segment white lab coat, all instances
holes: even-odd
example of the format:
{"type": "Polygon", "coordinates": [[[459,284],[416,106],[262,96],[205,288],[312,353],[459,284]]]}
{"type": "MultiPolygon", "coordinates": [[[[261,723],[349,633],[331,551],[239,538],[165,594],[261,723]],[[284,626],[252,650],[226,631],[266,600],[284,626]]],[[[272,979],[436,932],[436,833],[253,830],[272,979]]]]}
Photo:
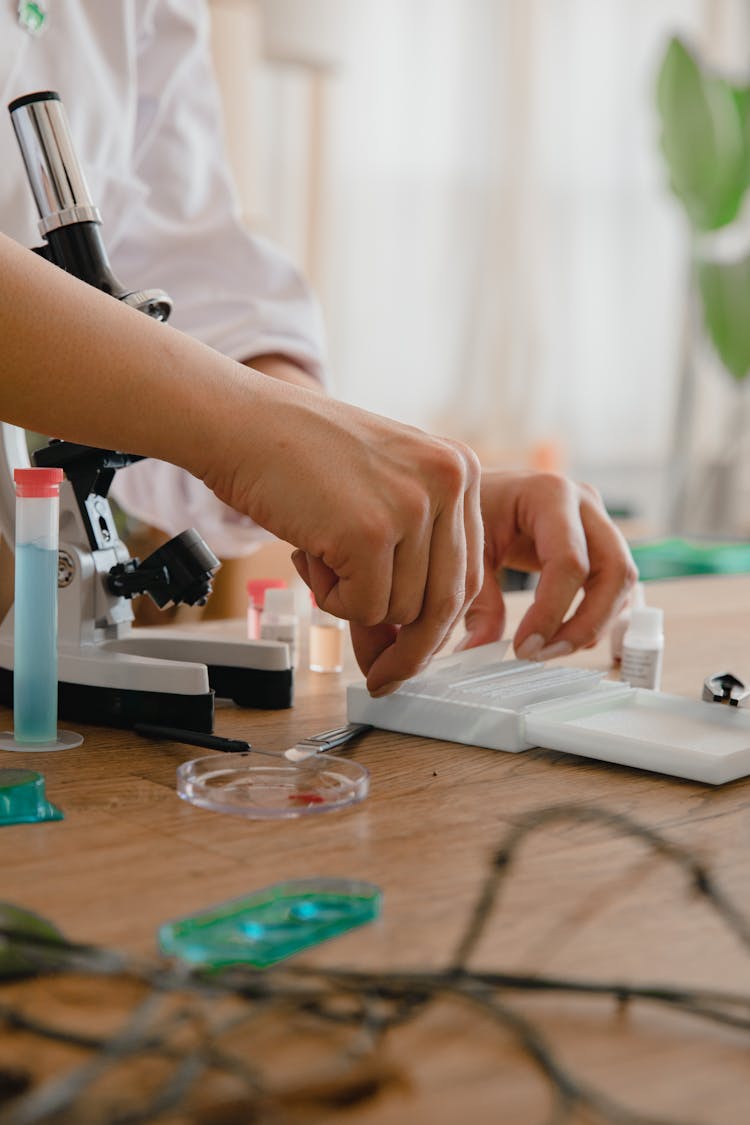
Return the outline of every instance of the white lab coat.
{"type": "MultiPolygon", "coordinates": [[[[17,22],[15,0],[0,5],[0,84],[4,103],[35,90],[56,89],[65,104],[76,149],[103,221],[102,233],[117,277],[130,288],[164,288],[176,303],[171,323],[234,359],[247,359],[266,353],[281,353],[321,377],[322,333],[317,308],[298,272],[274,249],[242,228],[224,154],[218,93],[211,68],[208,13],[201,0],[48,0],[48,23],[42,35],[32,38],[17,22]]],[[[113,493],[128,511],[172,534],[196,525],[217,554],[227,557],[250,552],[267,534],[215,498],[202,483],[176,467],[149,460],[118,473],[113,493]]],[[[38,245],[37,217],[8,114],[0,109],[0,230],[27,246],[38,245]]]]}

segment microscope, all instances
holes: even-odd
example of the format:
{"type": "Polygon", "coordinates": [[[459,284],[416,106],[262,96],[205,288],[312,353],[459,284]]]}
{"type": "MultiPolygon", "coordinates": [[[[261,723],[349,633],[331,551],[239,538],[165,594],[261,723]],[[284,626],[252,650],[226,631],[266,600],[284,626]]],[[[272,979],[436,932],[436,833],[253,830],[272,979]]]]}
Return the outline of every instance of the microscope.
{"type": "MultiPolygon", "coordinates": [[[[227,639],[200,626],[191,632],[169,627],[133,628],[132,598],[147,593],[160,608],[173,604],[203,605],[207,601],[219,561],[194,528],[179,534],[142,561],[131,557],[119,535],[107,496],[116,471],[142,458],[135,455],[53,439],[33,456],[37,466],[62,468],[66,477],[61,488],[58,575],[58,621],[59,713],[62,718],[124,728],[148,723],[210,733],[213,729],[215,695],[231,699],[240,706],[274,709],[292,705],[293,673],[288,646],[277,642],[227,639]]],[[[8,106],[39,216],[39,229],[45,243],[34,251],[59,267],[158,321],[167,321],[173,306],[170,297],[160,290],[128,289],[113,275],[101,235],[101,215],[93,203],[72,142],[66,115],[58,94],[48,91],[21,96],[8,106]]],[[[30,466],[25,430],[2,422],[0,426],[0,530],[10,545],[14,540],[15,500],[13,469],[30,466]]],[[[13,705],[13,609],[0,626],[0,702],[13,705]]]]}

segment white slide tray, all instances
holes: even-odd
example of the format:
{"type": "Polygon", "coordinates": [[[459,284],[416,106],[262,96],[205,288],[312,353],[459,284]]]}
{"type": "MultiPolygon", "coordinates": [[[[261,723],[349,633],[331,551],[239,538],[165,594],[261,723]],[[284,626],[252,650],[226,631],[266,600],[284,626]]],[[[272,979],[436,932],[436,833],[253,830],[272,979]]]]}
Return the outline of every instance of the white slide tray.
{"type": "Polygon", "coordinates": [[[374,700],[363,685],[351,685],[347,690],[348,719],[389,730],[517,753],[535,746],[717,785],[750,775],[750,711],[632,687],[626,683],[604,681],[601,673],[564,666],[550,667],[536,663],[502,659],[508,646],[505,642],[435,659],[426,673],[405,683],[395,694],[374,700]]]}

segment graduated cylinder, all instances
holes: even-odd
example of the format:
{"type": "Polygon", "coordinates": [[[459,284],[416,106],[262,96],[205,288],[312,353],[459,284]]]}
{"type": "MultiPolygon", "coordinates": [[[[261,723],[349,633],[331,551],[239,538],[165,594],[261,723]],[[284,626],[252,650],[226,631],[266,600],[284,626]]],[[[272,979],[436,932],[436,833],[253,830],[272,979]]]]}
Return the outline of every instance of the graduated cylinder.
{"type": "Polygon", "coordinates": [[[26,468],[13,471],[16,491],[15,547],[14,656],[14,737],[17,742],[40,743],[54,742],[57,737],[57,589],[59,526],[59,490],[63,477],[62,469],[52,468],[26,468]]]}

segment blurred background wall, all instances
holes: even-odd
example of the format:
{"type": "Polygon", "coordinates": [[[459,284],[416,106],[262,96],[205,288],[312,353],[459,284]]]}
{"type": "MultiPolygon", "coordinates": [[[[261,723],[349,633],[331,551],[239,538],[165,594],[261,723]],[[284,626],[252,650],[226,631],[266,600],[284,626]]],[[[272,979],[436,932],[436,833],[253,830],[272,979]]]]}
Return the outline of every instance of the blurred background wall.
{"type": "Polygon", "coordinates": [[[669,37],[677,31],[726,73],[750,76],[750,0],[212,0],[215,54],[226,109],[228,142],[247,222],[285,247],[310,276],[324,308],[336,394],[348,401],[469,441],[489,464],[535,464],[562,469],[598,485],[612,506],[632,512],[647,533],[666,530],[674,516],[676,426],[690,427],[688,519],[692,529],[744,535],[750,523],[750,489],[716,523],[729,418],[748,404],[704,341],[688,298],[689,246],[684,216],[668,190],[655,109],[655,79],[669,37]],[[689,419],[679,413],[687,351],[698,380],[689,419]]]}

